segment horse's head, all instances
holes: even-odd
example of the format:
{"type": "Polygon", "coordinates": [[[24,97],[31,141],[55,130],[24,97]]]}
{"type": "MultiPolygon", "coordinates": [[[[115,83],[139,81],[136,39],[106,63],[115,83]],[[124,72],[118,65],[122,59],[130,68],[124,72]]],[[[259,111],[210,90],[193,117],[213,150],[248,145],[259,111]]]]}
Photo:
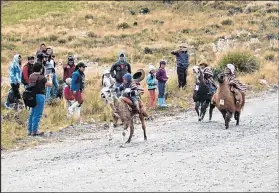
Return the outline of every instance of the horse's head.
{"type": "Polygon", "coordinates": [[[225,82],[225,74],[223,73],[219,73],[217,77],[218,82],[221,84],[225,82]]]}
{"type": "Polygon", "coordinates": [[[197,82],[199,82],[199,78],[201,74],[201,72],[199,66],[194,66],[193,69],[193,73],[195,77],[197,82]]]}
{"type": "Polygon", "coordinates": [[[113,103],[113,93],[111,88],[109,87],[104,87],[103,89],[102,87],[101,93],[101,97],[104,101],[106,104],[110,104],[113,103]]]}

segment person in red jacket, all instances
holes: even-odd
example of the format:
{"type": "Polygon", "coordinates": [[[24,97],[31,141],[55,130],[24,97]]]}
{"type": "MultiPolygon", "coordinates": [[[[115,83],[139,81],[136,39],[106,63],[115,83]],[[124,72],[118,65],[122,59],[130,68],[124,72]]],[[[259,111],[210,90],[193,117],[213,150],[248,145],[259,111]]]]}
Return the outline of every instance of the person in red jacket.
{"type": "Polygon", "coordinates": [[[27,65],[26,63],[23,67],[21,81],[25,88],[29,85],[29,78],[30,76],[33,72],[33,66],[35,61],[35,57],[33,56],[29,56],[28,59],[27,65]]]}
{"type": "Polygon", "coordinates": [[[75,95],[74,97],[73,93],[70,88],[71,83],[72,79],[71,78],[67,78],[66,81],[66,87],[64,89],[64,98],[66,99],[67,105],[67,115],[68,117],[72,115],[73,114],[69,111],[69,107],[75,102],[75,95]]]}
{"type": "Polygon", "coordinates": [[[64,64],[63,67],[64,72],[63,73],[63,79],[64,83],[66,83],[66,79],[69,78],[73,77],[72,76],[72,74],[75,70],[74,57],[72,56],[68,56],[67,63],[68,64],[64,64]]]}

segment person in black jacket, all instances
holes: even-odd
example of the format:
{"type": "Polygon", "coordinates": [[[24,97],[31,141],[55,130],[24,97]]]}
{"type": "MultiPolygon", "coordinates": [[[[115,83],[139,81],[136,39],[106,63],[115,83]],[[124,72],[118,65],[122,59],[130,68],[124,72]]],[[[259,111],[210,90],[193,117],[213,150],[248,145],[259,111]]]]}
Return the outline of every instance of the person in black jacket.
{"type": "MultiPolygon", "coordinates": [[[[130,64],[126,61],[126,57],[124,52],[121,52],[119,55],[118,61],[112,65],[110,72],[112,77],[115,78],[116,83],[115,81],[114,87],[119,88],[120,86],[123,82],[123,77],[126,73],[130,73],[131,75],[131,68],[130,64]]],[[[117,96],[120,96],[120,94],[118,90],[117,96]]]]}
{"type": "Polygon", "coordinates": [[[25,88],[29,85],[29,77],[33,72],[34,58],[35,60],[34,56],[29,56],[28,59],[27,65],[26,63],[23,67],[21,79],[21,81],[25,88]]]}

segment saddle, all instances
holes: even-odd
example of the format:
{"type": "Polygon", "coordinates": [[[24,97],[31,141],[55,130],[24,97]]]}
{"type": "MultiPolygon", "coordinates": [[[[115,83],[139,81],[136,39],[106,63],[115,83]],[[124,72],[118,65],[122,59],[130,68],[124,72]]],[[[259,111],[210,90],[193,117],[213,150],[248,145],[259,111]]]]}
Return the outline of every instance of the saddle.
{"type": "Polygon", "coordinates": [[[144,109],[143,106],[142,102],[140,100],[138,101],[139,105],[138,106],[140,107],[136,108],[138,107],[132,102],[132,100],[127,97],[122,96],[121,98],[120,96],[120,100],[126,103],[130,108],[128,109],[132,112],[137,113],[142,113],[146,118],[147,116],[147,114],[144,109]]]}

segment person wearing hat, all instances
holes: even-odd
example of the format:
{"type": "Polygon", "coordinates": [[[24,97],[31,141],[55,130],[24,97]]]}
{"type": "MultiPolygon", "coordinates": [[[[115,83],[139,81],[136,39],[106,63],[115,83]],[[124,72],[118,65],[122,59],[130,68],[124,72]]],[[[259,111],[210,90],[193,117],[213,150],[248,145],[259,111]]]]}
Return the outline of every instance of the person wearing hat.
{"type": "Polygon", "coordinates": [[[166,64],[166,62],[162,60],[161,62],[160,60],[160,66],[156,74],[156,78],[158,81],[158,93],[159,91],[158,98],[158,103],[159,107],[167,107],[167,105],[165,101],[165,89],[166,83],[168,79],[165,68],[166,64]]]}
{"type": "Polygon", "coordinates": [[[130,73],[126,73],[123,77],[123,83],[119,86],[119,90],[121,91],[125,91],[122,94],[122,96],[129,98],[132,102],[132,104],[131,106],[133,111],[139,112],[140,114],[140,110],[141,110],[139,106],[139,99],[137,95],[135,95],[135,91],[136,91],[138,87],[136,83],[137,82],[132,81],[132,75],[130,73]],[[126,91],[126,89],[128,90],[130,91],[126,91]]]}
{"type": "Polygon", "coordinates": [[[23,66],[21,81],[24,86],[24,88],[28,87],[29,83],[29,78],[30,76],[33,72],[33,66],[35,61],[35,57],[33,56],[28,56],[27,60],[29,61],[23,66]]]}
{"type": "Polygon", "coordinates": [[[150,108],[154,109],[155,108],[156,94],[155,92],[157,84],[156,75],[156,69],[154,65],[150,64],[149,67],[149,73],[146,79],[146,81],[148,88],[150,99],[150,103],[149,101],[150,108]]]}
{"type": "Polygon", "coordinates": [[[46,63],[48,59],[48,55],[46,53],[42,52],[38,54],[37,59],[37,63],[41,64],[43,68],[43,70],[41,72],[42,75],[46,75],[46,70],[45,69],[46,63]]]}
{"type": "Polygon", "coordinates": [[[226,75],[230,88],[231,92],[233,93],[236,100],[236,104],[242,104],[242,97],[247,90],[247,86],[239,81],[236,77],[235,68],[236,67],[232,64],[227,64],[224,74],[226,75]]]}
{"type": "Polygon", "coordinates": [[[183,44],[179,45],[179,49],[173,51],[170,53],[176,56],[176,63],[178,79],[178,87],[181,89],[185,87],[187,83],[187,77],[189,62],[189,55],[187,50],[187,46],[184,42],[183,44]]]}
{"type": "MultiPolygon", "coordinates": [[[[115,78],[115,82],[116,81],[114,86],[117,88],[123,83],[123,77],[126,73],[130,73],[131,75],[131,65],[126,61],[126,57],[124,52],[121,52],[119,55],[118,60],[117,62],[113,64],[110,70],[110,71],[112,78],[115,78]]],[[[119,91],[117,95],[120,96],[120,95],[119,91]]]]}
{"type": "Polygon", "coordinates": [[[63,81],[65,82],[67,78],[72,77],[72,75],[75,70],[76,65],[74,63],[74,57],[70,55],[67,58],[67,63],[65,64],[63,64],[63,81]]]}
{"type": "Polygon", "coordinates": [[[73,72],[72,76],[71,87],[70,85],[71,91],[72,91],[75,98],[75,103],[69,107],[69,111],[72,115],[72,113],[76,107],[80,107],[83,102],[83,98],[82,93],[84,89],[85,77],[84,71],[87,66],[83,62],[79,62],[76,67],[74,72],[73,72]]]}

